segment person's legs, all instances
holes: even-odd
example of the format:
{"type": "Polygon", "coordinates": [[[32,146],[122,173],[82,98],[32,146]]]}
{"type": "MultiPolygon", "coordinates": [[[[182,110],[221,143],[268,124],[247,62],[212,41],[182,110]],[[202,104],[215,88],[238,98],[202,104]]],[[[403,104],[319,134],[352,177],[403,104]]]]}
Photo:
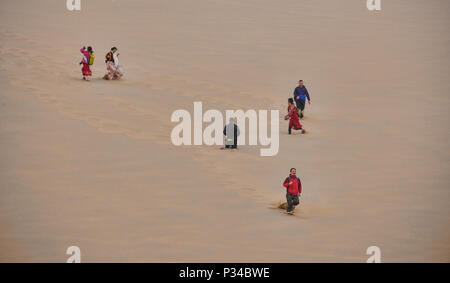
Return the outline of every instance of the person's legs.
{"type": "Polygon", "coordinates": [[[114,70],[113,63],[109,62],[107,64],[107,76],[108,80],[112,80],[114,77],[114,70]]]}
{"type": "Polygon", "coordinates": [[[289,127],[288,130],[289,135],[291,135],[292,129],[292,127],[289,127]]]}
{"type": "Polygon", "coordinates": [[[89,82],[92,76],[92,68],[89,64],[88,66],[88,70],[89,68],[88,75],[86,78],[89,82]]]}
{"type": "Polygon", "coordinates": [[[293,203],[292,203],[294,207],[298,205],[299,205],[299,196],[297,195],[293,195],[292,197],[293,203]]]}
{"type": "Polygon", "coordinates": [[[296,104],[298,116],[300,117],[301,113],[301,109],[300,111],[301,105],[301,100],[296,100],[295,102],[296,104]]]}
{"type": "Polygon", "coordinates": [[[293,204],[293,195],[289,193],[286,194],[287,206],[286,210],[288,213],[292,211],[294,207],[293,204]]]}
{"type": "Polygon", "coordinates": [[[123,69],[121,65],[119,65],[118,67],[117,65],[116,72],[116,78],[119,79],[123,76],[124,72],[123,73],[123,69]]]}
{"type": "Polygon", "coordinates": [[[233,141],[232,149],[233,147],[233,149],[237,149],[237,135],[235,135],[233,141]]]}
{"type": "Polygon", "coordinates": [[[305,107],[305,101],[299,100],[297,108],[298,108],[300,112],[299,117],[301,119],[302,119],[304,115],[303,116],[303,112],[305,107]]]}

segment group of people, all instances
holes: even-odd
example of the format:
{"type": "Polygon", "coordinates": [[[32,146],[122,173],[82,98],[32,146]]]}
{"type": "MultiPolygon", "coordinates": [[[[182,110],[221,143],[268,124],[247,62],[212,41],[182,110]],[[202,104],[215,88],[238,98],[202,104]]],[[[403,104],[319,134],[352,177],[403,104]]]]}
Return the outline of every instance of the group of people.
{"type": "MultiPolygon", "coordinates": [[[[307,99],[309,104],[311,104],[311,100],[308,91],[304,85],[301,79],[294,91],[294,97],[288,99],[288,113],[285,117],[285,120],[289,120],[288,132],[291,134],[293,130],[301,130],[302,134],[306,132],[300,121],[304,116],[304,112],[306,101],[307,99]]],[[[286,198],[287,202],[286,207],[286,212],[289,214],[293,214],[294,209],[299,203],[299,198],[302,192],[302,187],[300,178],[296,176],[296,169],[291,167],[290,173],[283,183],[283,185],[286,189],[286,198]]],[[[107,72],[103,78],[109,80],[120,79],[123,75],[123,71],[118,58],[119,55],[117,47],[113,47],[106,55],[105,58],[106,68],[107,72]]],[[[237,141],[240,131],[234,120],[236,119],[230,119],[229,123],[224,128],[223,133],[225,137],[225,148],[234,150],[237,149],[237,141]]],[[[92,66],[95,58],[93,50],[90,45],[88,48],[84,47],[80,50],[83,55],[80,65],[83,65],[82,70],[83,79],[89,81],[92,75],[92,66]]]]}
{"type": "MultiPolygon", "coordinates": [[[[118,56],[119,56],[118,50],[116,47],[112,47],[110,51],[105,55],[106,73],[103,78],[107,80],[113,80],[120,79],[124,74],[122,66],[119,64],[119,60],[118,56]]],[[[80,65],[82,65],[82,70],[81,68],[83,80],[90,81],[92,76],[92,68],[95,59],[94,52],[91,46],[81,48],[80,51],[83,55],[80,65]]]]}
{"type": "MultiPolygon", "coordinates": [[[[311,99],[307,89],[304,85],[303,80],[299,80],[298,85],[295,89],[293,95],[294,97],[288,99],[288,113],[284,118],[289,121],[288,133],[291,134],[292,133],[292,129],[297,130],[301,130],[302,134],[306,132],[300,121],[304,116],[304,111],[306,103],[306,100],[308,100],[308,104],[311,104],[311,99]]],[[[302,191],[302,187],[300,179],[296,174],[296,169],[291,167],[290,173],[283,183],[283,185],[286,189],[286,212],[289,214],[293,214],[295,208],[299,203],[299,199],[301,195],[302,191]]]]}
{"type": "MultiPolygon", "coordinates": [[[[299,80],[298,85],[294,90],[293,98],[288,98],[288,113],[285,117],[285,120],[289,120],[288,134],[291,135],[293,130],[301,130],[301,133],[307,133],[300,121],[304,116],[304,111],[306,103],[306,100],[308,100],[308,104],[311,104],[311,99],[308,91],[303,82],[303,80],[299,80]]],[[[238,126],[235,123],[234,119],[230,119],[229,123],[224,127],[223,133],[225,137],[225,147],[221,149],[227,148],[230,149],[237,149],[237,139],[240,133],[238,126]]]]}
{"type": "MultiPolygon", "coordinates": [[[[304,85],[303,80],[299,80],[298,86],[294,89],[294,97],[288,99],[288,113],[285,117],[285,120],[289,120],[289,126],[288,131],[290,135],[293,130],[301,130],[302,134],[306,132],[300,121],[304,116],[304,111],[307,99],[309,104],[311,104],[311,99],[308,91],[304,85]]],[[[283,185],[286,189],[286,213],[293,214],[296,206],[300,203],[299,199],[302,192],[302,186],[300,178],[296,174],[296,169],[291,167],[289,175],[284,181],[283,185]]],[[[235,124],[235,119],[231,118],[228,123],[223,129],[223,133],[225,137],[225,145],[222,149],[228,148],[233,150],[237,149],[237,140],[240,133],[239,127],[235,124]]]]}
{"type": "Polygon", "coordinates": [[[294,91],[293,98],[288,98],[288,113],[285,117],[285,120],[289,120],[288,133],[292,135],[292,130],[301,130],[302,133],[305,133],[306,131],[300,122],[300,121],[304,116],[304,111],[306,103],[306,100],[308,100],[308,104],[311,104],[311,100],[308,91],[304,85],[303,80],[299,80],[299,84],[294,91]]]}

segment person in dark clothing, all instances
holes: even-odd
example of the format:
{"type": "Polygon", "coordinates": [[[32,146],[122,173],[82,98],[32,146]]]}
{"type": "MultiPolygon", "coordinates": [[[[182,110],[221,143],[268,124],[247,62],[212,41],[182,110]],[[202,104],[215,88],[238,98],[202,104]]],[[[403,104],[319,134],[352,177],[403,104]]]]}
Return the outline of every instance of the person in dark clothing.
{"type": "Polygon", "coordinates": [[[296,171],[295,167],[290,169],[290,174],[285,180],[283,184],[283,185],[287,190],[286,194],[287,204],[287,213],[292,213],[295,208],[299,203],[299,196],[301,195],[302,189],[300,178],[296,176],[296,171]]]}
{"type": "Polygon", "coordinates": [[[229,123],[224,128],[223,133],[225,137],[225,148],[236,149],[237,149],[237,140],[240,133],[239,127],[235,124],[234,118],[230,118],[229,123]]]}
{"type": "Polygon", "coordinates": [[[296,103],[297,108],[299,112],[299,118],[302,119],[304,115],[303,112],[305,108],[305,103],[307,98],[308,99],[308,103],[311,104],[311,101],[310,96],[307,89],[306,88],[303,83],[303,80],[299,80],[299,86],[295,88],[294,93],[294,99],[296,103]]]}

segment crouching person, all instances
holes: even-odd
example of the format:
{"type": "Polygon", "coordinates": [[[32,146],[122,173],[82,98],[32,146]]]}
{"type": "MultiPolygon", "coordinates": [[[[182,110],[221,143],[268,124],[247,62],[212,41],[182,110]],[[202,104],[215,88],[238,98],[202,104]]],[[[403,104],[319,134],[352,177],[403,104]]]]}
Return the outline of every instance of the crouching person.
{"type": "Polygon", "coordinates": [[[288,213],[292,214],[295,208],[299,203],[299,196],[301,195],[302,189],[301,183],[300,179],[296,176],[296,171],[295,167],[290,169],[290,174],[285,180],[283,184],[284,187],[286,187],[287,191],[286,193],[287,207],[286,209],[288,213]]]}

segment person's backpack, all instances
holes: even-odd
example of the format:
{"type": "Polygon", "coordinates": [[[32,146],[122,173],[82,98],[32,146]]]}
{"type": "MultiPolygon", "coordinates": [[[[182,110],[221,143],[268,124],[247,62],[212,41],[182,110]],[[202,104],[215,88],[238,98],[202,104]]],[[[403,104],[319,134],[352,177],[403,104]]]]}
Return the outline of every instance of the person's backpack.
{"type": "Polygon", "coordinates": [[[88,62],[88,65],[93,65],[94,64],[95,56],[92,54],[90,54],[88,62]]]}
{"type": "Polygon", "coordinates": [[[105,61],[106,63],[110,61],[113,62],[114,62],[113,54],[112,52],[108,52],[105,56],[105,61]]]}

